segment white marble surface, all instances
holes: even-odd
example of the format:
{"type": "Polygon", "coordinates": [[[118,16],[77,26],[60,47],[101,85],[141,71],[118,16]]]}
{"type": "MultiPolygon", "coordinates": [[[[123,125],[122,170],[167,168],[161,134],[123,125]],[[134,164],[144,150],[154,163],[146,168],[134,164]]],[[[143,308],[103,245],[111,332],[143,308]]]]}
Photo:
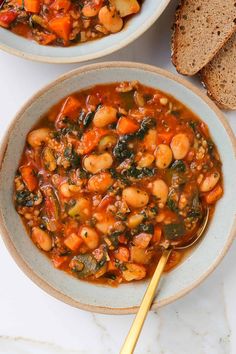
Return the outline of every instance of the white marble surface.
{"type": "MultiPolygon", "coordinates": [[[[30,281],[17,267],[0,240],[0,354],[117,354],[134,316],[109,316],[87,313],[70,307],[56,300],[45,293],[30,281]]],[[[202,285],[180,300],[156,312],[150,313],[147,319],[136,350],[137,354],[236,354],[236,277],[235,273],[236,259],[236,247],[234,243],[226,257],[217,269],[202,285]]],[[[51,65],[31,62],[0,52],[0,139],[20,106],[35,92],[45,84],[56,78],[60,74],[77,67],[77,65],[51,65]]],[[[175,71],[170,62],[170,29],[176,1],[172,0],[170,6],[155,25],[139,39],[128,47],[112,55],[100,60],[125,60],[145,62],[175,71]]],[[[227,118],[236,133],[236,120],[235,113],[227,113],[227,118]]],[[[195,79],[197,85],[199,80],[195,79]]]]}

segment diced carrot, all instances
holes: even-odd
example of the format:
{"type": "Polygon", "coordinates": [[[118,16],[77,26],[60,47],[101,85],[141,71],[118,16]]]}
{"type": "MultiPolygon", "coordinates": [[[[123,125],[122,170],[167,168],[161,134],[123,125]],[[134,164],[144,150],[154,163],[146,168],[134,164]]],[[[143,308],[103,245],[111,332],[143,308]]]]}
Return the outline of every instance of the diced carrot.
{"type": "Polygon", "coordinates": [[[68,258],[67,256],[60,256],[54,255],[56,256],[52,256],[52,260],[54,265],[56,268],[60,268],[62,265],[62,264],[66,262],[68,258]]]}
{"type": "Polygon", "coordinates": [[[177,251],[172,251],[171,255],[170,256],[164,269],[165,272],[167,272],[176,266],[177,266],[177,265],[180,261],[182,257],[182,253],[181,253],[177,251]]]}
{"type": "Polygon", "coordinates": [[[30,192],[34,191],[36,189],[38,185],[38,181],[34,171],[32,167],[27,165],[25,166],[21,166],[20,168],[20,172],[23,180],[27,187],[30,192]]]}
{"type": "Polygon", "coordinates": [[[39,13],[40,11],[40,9],[41,5],[40,0],[24,0],[24,7],[27,12],[35,13],[39,13]]]}
{"type": "Polygon", "coordinates": [[[123,244],[127,244],[128,242],[127,237],[126,239],[125,235],[121,234],[123,235],[119,235],[118,238],[119,242],[123,244]]]}
{"type": "Polygon", "coordinates": [[[174,135],[174,133],[172,132],[160,132],[162,133],[157,133],[157,145],[162,144],[170,144],[171,141],[174,135]]]}
{"type": "Polygon", "coordinates": [[[78,153],[82,154],[86,154],[94,150],[97,146],[99,141],[100,141],[101,137],[107,134],[107,130],[102,129],[98,128],[94,128],[94,129],[88,131],[83,134],[80,145],[78,147],[78,153]]]}
{"type": "Polygon", "coordinates": [[[139,128],[139,124],[137,122],[130,118],[126,117],[121,117],[118,122],[117,129],[118,133],[123,135],[124,134],[128,134],[136,132],[139,128]]]}
{"type": "Polygon", "coordinates": [[[80,108],[81,104],[79,100],[76,98],[72,96],[69,96],[65,101],[63,104],[62,108],[60,113],[64,115],[64,116],[68,116],[73,113],[80,108]]]}
{"type": "Polygon", "coordinates": [[[108,261],[107,266],[107,272],[117,270],[117,266],[116,268],[115,263],[113,259],[110,259],[110,261],[108,261]]]}
{"type": "Polygon", "coordinates": [[[41,32],[39,35],[38,33],[36,38],[35,38],[39,44],[43,45],[47,45],[51,43],[56,40],[56,35],[52,34],[48,34],[48,33],[41,32]]]}
{"type": "Polygon", "coordinates": [[[205,199],[208,205],[209,204],[213,204],[219,199],[220,199],[223,193],[223,190],[220,184],[219,183],[216,187],[205,195],[205,199]]]}
{"type": "Polygon", "coordinates": [[[113,204],[115,200],[116,199],[112,196],[105,196],[101,201],[98,206],[97,209],[97,210],[102,211],[106,209],[108,205],[113,204]]]}
{"type": "Polygon", "coordinates": [[[117,251],[115,251],[114,255],[116,259],[117,259],[123,262],[127,262],[129,260],[129,256],[130,256],[128,248],[124,247],[122,247],[122,246],[118,248],[117,251]]]}
{"type": "Polygon", "coordinates": [[[65,12],[67,12],[69,9],[71,5],[71,1],[69,0],[55,0],[50,7],[54,10],[58,11],[63,10],[65,12]]]}
{"type": "Polygon", "coordinates": [[[83,239],[75,233],[70,234],[64,241],[64,244],[73,251],[76,251],[80,246],[83,242],[83,239]]]}
{"type": "Polygon", "coordinates": [[[154,234],[151,241],[152,243],[159,244],[161,240],[162,233],[162,229],[158,226],[155,226],[154,233],[154,234]]]}
{"type": "Polygon", "coordinates": [[[69,35],[72,27],[71,25],[71,21],[70,16],[67,15],[63,17],[53,18],[54,19],[50,20],[49,25],[50,29],[60,38],[64,39],[66,41],[70,40],[69,39],[69,35]]]}
{"type": "Polygon", "coordinates": [[[8,28],[12,22],[16,19],[17,15],[18,14],[12,11],[3,11],[1,12],[0,13],[0,26],[5,27],[3,28],[8,28]]]}

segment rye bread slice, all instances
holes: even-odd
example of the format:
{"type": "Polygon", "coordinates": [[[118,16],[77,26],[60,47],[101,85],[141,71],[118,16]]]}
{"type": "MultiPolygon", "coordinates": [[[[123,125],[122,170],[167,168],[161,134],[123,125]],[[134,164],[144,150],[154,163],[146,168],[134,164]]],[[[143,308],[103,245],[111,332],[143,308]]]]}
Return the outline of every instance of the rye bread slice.
{"type": "Polygon", "coordinates": [[[208,63],[231,36],[236,29],[236,0],[182,0],[176,13],[176,19],[172,39],[172,61],[179,73],[186,75],[194,75],[208,63]]]}
{"type": "Polygon", "coordinates": [[[227,109],[236,109],[236,33],[234,33],[227,43],[223,46],[210,63],[209,63],[202,69],[201,74],[202,80],[208,92],[208,95],[217,103],[220,108],[227,109]]]}

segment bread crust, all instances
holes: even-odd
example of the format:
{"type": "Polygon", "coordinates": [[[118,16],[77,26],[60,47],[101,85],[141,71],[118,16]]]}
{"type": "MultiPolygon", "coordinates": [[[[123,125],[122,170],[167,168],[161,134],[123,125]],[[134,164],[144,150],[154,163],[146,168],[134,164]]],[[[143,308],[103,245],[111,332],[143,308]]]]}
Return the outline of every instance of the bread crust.
{"type": "Polygon", "coordinates": [[[210,98],[214,100],[217,105],[221,108],[227,110],[236,110],[236,31],[232,36],[216,55],[201,71],[201,80],[204,86],[207,90],[207,93],[210,98]]]}
{"type": "MultiPolygon", "coordinates": [[[[172,62],[178,72],[184,75],[192,76],[202,69],[216,54],[224,45],[232,35],[236,29],[236,9],[235,2],[231,0],[227,0],[232,4],[229,4],[230,8],[228,8],[229,11],[222,20],[222,27],[218,26],[214,29],[214,33],[211,32],[208,36],[208,42],[211,42],[210,37],[214,37],[215,45],[211,45],[211,48],[204,48],[207,53],[203,53],[203,48],[199,48],[192,43],[197,42],[199,32],[197,27],[196,30],[196,35],[194,40],[190,41],[186,38],[186,34],[191,28],[192,22],[188,20],[188,16],[202,16],[202,21],[207,27],[207,21],[209,21],[210,31],[214,25],[214,14],[211,16],[204,13],[202,14],[201,8],[206,7],[210,0],[195,1],[197,0],[181,0],[176,11],[172,34],[171,49],[171,54],[172,62]],[[187,59],[188,53],[192,49],[195,53],[187,59]],[[200,10],[192,11],[195,7],[200,10]],[[232,17],[230,21],[228,20],[228,16],[232,17]],[[196,7],[196,3],[201,4],[196,7]],[[223,23],[226,21],[226,25],[223,23]]],[[[204,46],[199,41],[199,45],[204,46]]],[[[204,26],[201,30],[205,30],[204,26]]],[[[220,22],[218,18],[218,23],[220,22]]]]}

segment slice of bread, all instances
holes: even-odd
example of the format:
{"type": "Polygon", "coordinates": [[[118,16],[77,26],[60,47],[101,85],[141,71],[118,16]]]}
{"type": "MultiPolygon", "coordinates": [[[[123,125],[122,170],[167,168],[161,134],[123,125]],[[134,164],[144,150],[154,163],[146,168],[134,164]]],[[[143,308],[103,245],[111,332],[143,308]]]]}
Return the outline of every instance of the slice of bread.
{"type": "Polygon", "coordinates": [[[228,41],[220,50],[212,60],[212,61],[203,68],[201,72],[202,81],[207,89],[209,96],[217,103],[220,108],[227,109],[236,109],[236,33],[235,32],[231,38],[228,41]]]}
{"type": "Polygon", "coordinates": [[[182,0],[176,13],[176,20],[173,33],[172,42],[172,61],[179,73],[186,75],[193,75],[205,66],[214,56],[230,37],[236,29],[236,0],[182,0]]]}

